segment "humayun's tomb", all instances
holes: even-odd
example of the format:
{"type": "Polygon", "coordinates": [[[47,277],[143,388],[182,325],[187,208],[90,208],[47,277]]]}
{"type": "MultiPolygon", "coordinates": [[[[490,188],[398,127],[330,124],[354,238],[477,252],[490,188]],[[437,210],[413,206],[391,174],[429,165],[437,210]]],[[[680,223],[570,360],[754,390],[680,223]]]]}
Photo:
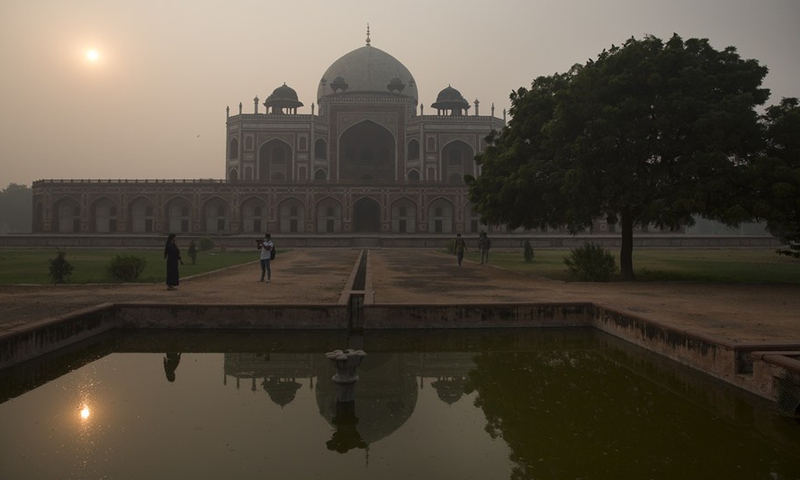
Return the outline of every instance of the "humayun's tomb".
{"type": "MultiPolygon", "coordinates": [[[[493,103],[484,116],[479,101],[468,102],[456,88],[446,86],[427,110],[419,101],[416,81],[410,71],[393,56],[371,45],[368,36],[366,45],[345,54],[326,69],[318,83],[316,103],[310,105],[311,114],[296,113],[304,105],[289,85],[278,86],[263,102],[255,97],[251,113],[244,113],[241,102],[233,115],[228,107],[224,179],[168,180],[39,180],[33,183],[33,234],[105,237],[155,237],[171,232],[183,235],[225,238],[232,245],[270,231],[295,245],[346,245],[356,237],[390,238],[376,245],[421,245],[418,239],[448,237],[457,233],[476,235],[482,229],[501,236],[517,236],[502,226],[482,226],[469,201],[464,175],[481,175],[473,157],[485,148],[485,137],[493,130],[503,129],[507,118],[496,118],[493,103]]],[[[613,234],[613,226],[598,220],[594,234],[613,234]]]]}

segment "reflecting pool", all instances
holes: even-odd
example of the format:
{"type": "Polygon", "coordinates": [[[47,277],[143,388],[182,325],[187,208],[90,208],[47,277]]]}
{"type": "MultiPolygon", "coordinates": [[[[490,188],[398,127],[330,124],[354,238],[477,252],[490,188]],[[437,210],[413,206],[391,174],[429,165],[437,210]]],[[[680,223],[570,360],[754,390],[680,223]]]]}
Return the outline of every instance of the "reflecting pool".
{"type": "Polygon", "coordinates": [[[158,479],[342,478],[361,479],[800,479],[800,426],[769,403],[592,329],[542,330],[369,332],[363,337],[348,337],[344,332],[115,332],[0,373],[0,479],[158,479]],[[350,347],[368,352],[358,370],[354,402],[337,402],[333,367],[324,353],[350,347]]]}

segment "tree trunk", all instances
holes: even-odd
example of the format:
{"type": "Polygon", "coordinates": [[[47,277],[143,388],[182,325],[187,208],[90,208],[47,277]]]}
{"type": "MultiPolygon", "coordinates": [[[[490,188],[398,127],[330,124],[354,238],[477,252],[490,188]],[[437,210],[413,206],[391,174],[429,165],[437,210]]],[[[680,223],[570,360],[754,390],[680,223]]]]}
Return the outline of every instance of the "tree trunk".
{"type": "Polygon", "coordinates": [[[633,248],[633,215],[628,208],[623,208],[620,214],[621,240],[620,259],[620,269],[623,279],[627,281],[631,281],[635,279],[633,268],[632,256],[633,248]]]}

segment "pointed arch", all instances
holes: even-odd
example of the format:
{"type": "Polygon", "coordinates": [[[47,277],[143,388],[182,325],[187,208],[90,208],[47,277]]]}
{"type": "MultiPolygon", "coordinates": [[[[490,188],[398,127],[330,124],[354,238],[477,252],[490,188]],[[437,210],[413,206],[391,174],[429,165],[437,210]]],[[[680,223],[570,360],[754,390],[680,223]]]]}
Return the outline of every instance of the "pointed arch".
{"type": "Polygon", "coordinates": [[[475,155],[474,148],[462,140],[453,140],[442,147],[442,163],[443,173],[442,177],[445,182],[456,184],[464,184],[463,177],[467,174],[474,175],[475,162],[474,161],[475,155]]]}
{"type": "Polygon", "coordinates": [[[140,196],[129,202],[128,211],[128,217],[129,221],[128,230],[133,233],[150,233],[154,232],[155,220],[155,205],[148,197],[140,196]]]}
{"type": "Polygon", "coordinates": [[[362,120],[343,131],[339,139],[339,179],[360,182],[370,182],[395,181],[396,149],[396,141],[394,135],[385,127],[371,120],[362,120]]]}
{"type": "Polygon", "coordinates": [[[320,138],[315,141],[314,148],[314,158],[317,160],[327,160],[328,156],[327,151],[327,143],[324,139],[320,138]]]}
{"type": "Polygon", "coordinates": [[[90,231],[97,233],[113,233],[117,232],[118,204],[106,196],[104,196],[95,200],[90,207],[90,231]]]}
{"type": "Polygon", "coordinates": [[[191,232],[192,208],[191,202],[187,199],[181,196],[173,196],[165,202],[165,214],[167,230],[172,233],[187,233],[191,232]]]}
{"type": "Polygon", "coordinates": [[[229,154],[228,158],[231,159],[238,159],[239,155],[239,143],[238,139],[234,137],[230,139],[229,144],[229,154]]]}
{"type": "Polygon", "coordinates": [[[59,233],[79,233],[81,230],[81,209],[79,201],[70,196],[65,196],[53,203],[57,228],[55,229],[59,233]]]}
{"type": "Polygon", "coordinates": [[[339,201],[331,197],[326,197],[315,204],[316,220],[316,233],[341,233],[342,229],[342,214],[343,210],[342,205],[339,201]]]}
{"type": "Polygon", "coordinates": [[[315,170],[314,176],[314,180],[317,181],[324,181],[328,179],[327,171],[323,168],[319,168],[315,170]]]}
{"type": "Polygon", "coordinates": [[[391,229],[392,233],[416,233],[417,211],[417,204],[408,197],[403,197],[393,202],[390,209],[391,225],[391,229]]]}
{"type": "Polygon", "coordinates": [[[244,233],[267,233],[268,217],[268,204],[263,198],[252,196],[243,201],[240,206],[242,231],[244,233]]]}
{"type": "Polygon", "coordinates": [[[230,204],[226,201],[218,196],[214,196],[205,201],[202,205],[201,210],[205,225],[205,231],[211,233],[228,233],[230,226],[230,204]]]}
{"type": "Polygon", "coordinates": [[[407,151],[408,153],[408,160],[420,160],[420,142],[416,139],[411,139],[408,143],[407,151]]]}
{"type": "Polygon", "coordinates": [[[381,218],[381,212],[380,203],[376,200],[368,196],[364,196],[356,200],[353,205],[353,231],[359,233],[375,233],[380,232],[381,218]]]}
{"type": "Polygon", "coordinates": [[[260,146],[258,151],[257,170],[258,179],[260,182],[281,181],[288,179],[290,177],[293,154],[293,150],[290,144],[280,139],[271,139],[260,146]]]}
{"type": "Polygon", "coordinates": [[[433,200],[429,203],[427,208],[428,218],[428,229],[429,233],[441,233],[445,234],[453,232],[454,214],[455,210],[453,204],[444,198],[440,197],[433,200]]]}
{"type": "Polygon", "coordinates": [[[305,208],[302,201],[294,197],[289,197],[278,204],[278,219],[280,232],[285,233],[303,233],[305,224],[305,208]]]}

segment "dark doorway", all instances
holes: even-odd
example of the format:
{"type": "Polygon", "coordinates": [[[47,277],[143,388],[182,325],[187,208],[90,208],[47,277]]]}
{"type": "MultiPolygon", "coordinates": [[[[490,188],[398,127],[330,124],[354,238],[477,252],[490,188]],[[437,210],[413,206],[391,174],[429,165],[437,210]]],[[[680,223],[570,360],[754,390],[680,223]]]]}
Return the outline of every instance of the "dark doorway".
{"type": "Polygon", "coordinates": [[[382,182],[395,180],[395,143],[394,136],[384,127],[372,121],[365,120],[349,128],[342,134],[339,145],[340,170],[339,175],[340,180],[364,182],[382,182]]]}
{"type": "Polygon", "coordinates": [[[380,205],[375,201],[369,198],[362,198],[355,202],[353,209],[354,215],[354,231],[358,233],[376,233],[380,231],[380,205]]]}

